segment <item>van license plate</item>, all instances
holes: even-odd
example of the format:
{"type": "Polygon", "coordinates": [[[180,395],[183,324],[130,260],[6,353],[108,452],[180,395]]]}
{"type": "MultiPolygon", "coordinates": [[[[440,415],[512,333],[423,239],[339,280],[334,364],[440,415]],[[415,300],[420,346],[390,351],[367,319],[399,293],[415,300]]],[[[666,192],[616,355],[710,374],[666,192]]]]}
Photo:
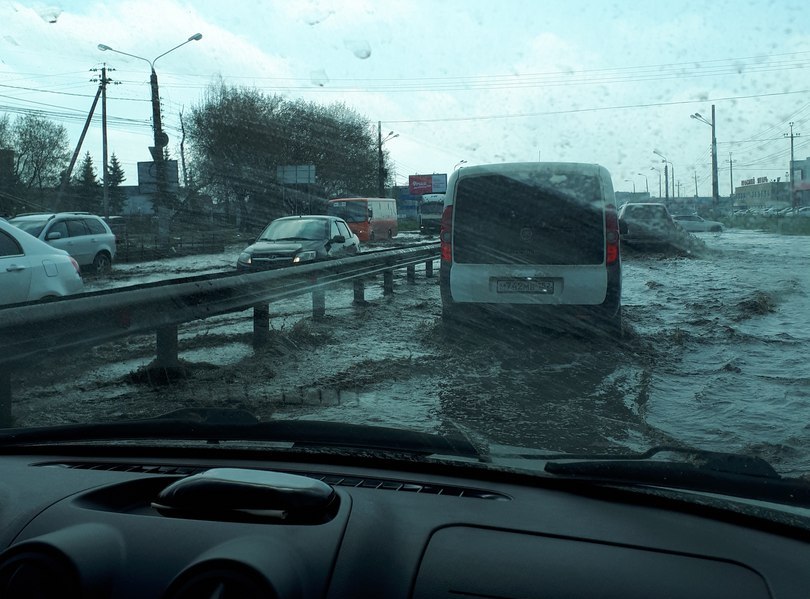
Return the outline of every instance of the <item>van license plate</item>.
{"type": "Polygon", "coordinates": [[[497,280],[497,293],[527,293],[550,294],[554,294],[554,282],[551,280],[534,280],[512,279],[497,280]]]}

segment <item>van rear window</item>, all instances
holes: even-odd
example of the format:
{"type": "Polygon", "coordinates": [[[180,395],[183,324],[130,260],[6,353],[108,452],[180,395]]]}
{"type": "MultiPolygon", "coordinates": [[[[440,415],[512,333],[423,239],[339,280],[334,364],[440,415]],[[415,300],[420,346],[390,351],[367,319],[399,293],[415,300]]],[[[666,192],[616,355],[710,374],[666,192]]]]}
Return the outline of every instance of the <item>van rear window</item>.
{"type": "Polygon", "coordinates": [[[536,264],[603,264],[605,244],[603,202],[598,178],[581,175],[548,176],[535,179],[528,177],[515,178],[502,175],[483,175],[463,178],[459,181],[455,197],[453,238],[455,262],[462,263],[503,264],[517,263],[536,264]]]}

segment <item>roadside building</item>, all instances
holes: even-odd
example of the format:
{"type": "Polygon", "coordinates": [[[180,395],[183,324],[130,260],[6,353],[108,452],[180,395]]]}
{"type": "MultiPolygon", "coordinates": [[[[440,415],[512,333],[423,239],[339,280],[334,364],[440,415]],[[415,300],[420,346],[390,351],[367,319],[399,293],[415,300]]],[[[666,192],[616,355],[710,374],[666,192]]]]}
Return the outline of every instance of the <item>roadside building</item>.
{"type": "Polygon", "coordinates": [[[742,180],[740,186],[735,188],[735,206],[747,208],[786,208],[792,206],[789,181],[782,181],[781,177],[769,180],[767,176],[742,180]]]}

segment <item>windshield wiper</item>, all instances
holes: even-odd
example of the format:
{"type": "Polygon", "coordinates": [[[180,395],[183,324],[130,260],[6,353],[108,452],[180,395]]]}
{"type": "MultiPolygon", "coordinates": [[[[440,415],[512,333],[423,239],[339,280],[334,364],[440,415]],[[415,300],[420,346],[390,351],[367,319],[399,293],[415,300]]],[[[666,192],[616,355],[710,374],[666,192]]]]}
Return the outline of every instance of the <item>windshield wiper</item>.
{"type": "Polygon", "coordinates": [[[806,506],[810,505],[810,485],[798,480],[782,478],[768,462],[758,457],[739,454],[666,446],[658,446],[637,455],[591,457],[577,460],[575,456],[559,456],[545,464],[545,471],[556,476],[593,482],[649,485],[686,490],[717,493],[779,503],[806,506]],[[675,454],[680,460],[660,459],[662,454],[675,454]]]}
{"type": "Polygon", "coordinates": [[[283,238],[278,238],[272,239],[268,238],[264,238],[261,240],[268,241],[317,241],[317,239],[306,238],[302,237],[285,237],[283,238]]]}
{"type": "Polygon", "coordinates": [[[243,410],[211,408],[186,408],[153,418],[102,423],[16,429],[0,429],[0,447],[37,444],[135,440],[157,441],[196,440],[214,443],[233,441],[252,441],[274,443],[288,442],[295,448],[381,451],[406,453],[411,456],[445,455],[478,460],[483,458],[468,440],[460,436],[445,436],[393,428],[342,423],[301,420],[260,421],[251,413],[243,410]]]}

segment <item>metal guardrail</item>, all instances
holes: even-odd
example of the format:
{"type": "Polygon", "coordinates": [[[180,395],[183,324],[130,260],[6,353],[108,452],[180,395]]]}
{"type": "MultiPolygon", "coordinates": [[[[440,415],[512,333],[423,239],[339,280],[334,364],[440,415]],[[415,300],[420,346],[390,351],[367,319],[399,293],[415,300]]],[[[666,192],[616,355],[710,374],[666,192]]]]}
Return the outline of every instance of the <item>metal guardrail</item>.
{"type": "Polygon", "coordinates": [[[439,258],[439,243],[432,242],[388,250],[373,251],[345,258],[267,271],[222,273],[182,278],[76,295],[47,303],[27,304],[0,308],[0,426],[11,426],[11,401],[10,374],[16,366],[41,359],[45,356],[60,356],[63,352],[97,345],[131,335],[157,333],[156,365],[166,367],[177,364],[177,327],[181,324],[218,315],[254,309],[254,345],[261,345],[269,336],[269,304],[293,296],[312,292],[314,316],[322,315],[325,308],[324,295],[327,288],[340,283],[353,282],[355,301],[362,301],[364,279],[383,273],[385,294],[393,290],[393,270],[407,267],[409,278],[413,277],[416,264],[425,262],[428,277],[432,275],[433,261],[439,258]]]}

